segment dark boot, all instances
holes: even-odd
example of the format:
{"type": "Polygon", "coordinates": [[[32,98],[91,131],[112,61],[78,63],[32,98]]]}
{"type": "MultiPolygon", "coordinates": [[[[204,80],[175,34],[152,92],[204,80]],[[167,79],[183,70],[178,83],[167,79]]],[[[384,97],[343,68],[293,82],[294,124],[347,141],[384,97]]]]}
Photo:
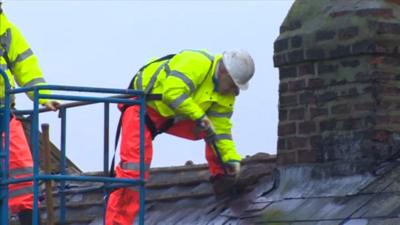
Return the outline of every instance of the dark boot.
{"type": "MultiPolygon", "coordinates": [[[[30,225],[34,223],[32,223],[33,217],[33,210],[25,210],[23,211],[22,211],[18,213],[18,217],[20,222],[20,225],[30,225]]],[[[38,225],[42,224],[41,223],[40,218],[39,217],[39,221],[38,225]]]]}

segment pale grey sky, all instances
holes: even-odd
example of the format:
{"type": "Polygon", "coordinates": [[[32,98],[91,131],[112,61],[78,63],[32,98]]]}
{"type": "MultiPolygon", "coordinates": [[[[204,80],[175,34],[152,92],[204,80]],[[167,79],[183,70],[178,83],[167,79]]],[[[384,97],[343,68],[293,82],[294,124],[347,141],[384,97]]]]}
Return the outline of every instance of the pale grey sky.
{"type": "MultiPolygon", "coordinates": [[[[233,117],[233,136],[239,153],[243,156],[252,155],[258,152],[276,153],[278,114],[278,71],[272,66],[273,41],[278,37],[280,26],[294,0],[234,1],[113,1],[77,0],[73,1],[49,0],[5,0],[3,4],[6,15],[19,27],[38,57],[48,83],[53,84],[98,87],[125,88],[134,74],[149,58],[161,56],[185,49],[204,48],[215,54],[225,50],[241,48],[250,52],[255,60],[256,68],[255,76],[251,81],[249,90],[241,93],[237,100],[233,117]]],[[[102,170],[103,135],[102,130],[103,125],[102,107],[98,105],[68,111],[67,155],[84,171],[102,170]]],[[[152,167],[183,165],[188,159],[198,163],[205,162],[203,141],[194,142],[163,134],[154,141],[154,153],[152,167]]],[[[59,146],[59,122],[55,113],[43,115],[42,121],[50,123],[52,141],[59,146]]],[[[114,109],[112,113],[111,136],[110,147],[112,148],[116,123],[120,114],[114,109]]],[[[30,108],[31,104],[25,99],[19,99],[18,108],[30,108]]]]}

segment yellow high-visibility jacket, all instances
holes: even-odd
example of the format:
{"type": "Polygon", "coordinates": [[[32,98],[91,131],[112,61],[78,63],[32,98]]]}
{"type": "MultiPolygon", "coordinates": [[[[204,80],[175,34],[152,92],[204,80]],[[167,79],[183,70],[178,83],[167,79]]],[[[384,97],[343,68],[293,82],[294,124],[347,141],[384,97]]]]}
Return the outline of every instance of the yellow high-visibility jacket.
{"type": "Polygon", "coordinates": [[[158,112],[163,116],[169,118],[173,118],[177,116],[187,118],[193,120],[197,120],[207,115],[212,122],[214,126],[216,134],[216,143],[223,162],[234,161],[238,161],[242,159],[236,151],[231,132],[232,125],[231,118],[233,111],[235,99],[235,95],[222,95],[217,92],[217,86],[218,80],[216,76],[217,66],[222,57],[222,53],[214,56],[203,50],[184,50],[168,60],[151,63],[141,72],[138,73],[132,88],[138,90],[145,90],[152,85],[152,89],[148,92],[155,94],[162,94],[162,101],[149,101],[147,104],[158,112]]]}
{"type": "MultiPolygon", "coordinates": [[[[14,88],[16,83],[21,87],[27,87],[46,84],[39,66],[37,57],[33,53],[24,37],[17,27],[11,23],[2,12],[0,15],[0,68],[4,70],[8,76],[11,87],[14,88]]],[[[4,80],[0,75],[0,99],[4,101],[4,91],[5,87],[4,80]]],[[[46,90],[41,90],[40,93],[44,94],[48,94],[51,92],[46,90]]],[[[42,98],[39,102],[42,104],[46,103],[48,100],[42,98]]],[[[28,93],[28,95],[32,100],[32,93],[28,93]]],[[[14,103],[14,97],[10,100],[14,103]]]]}

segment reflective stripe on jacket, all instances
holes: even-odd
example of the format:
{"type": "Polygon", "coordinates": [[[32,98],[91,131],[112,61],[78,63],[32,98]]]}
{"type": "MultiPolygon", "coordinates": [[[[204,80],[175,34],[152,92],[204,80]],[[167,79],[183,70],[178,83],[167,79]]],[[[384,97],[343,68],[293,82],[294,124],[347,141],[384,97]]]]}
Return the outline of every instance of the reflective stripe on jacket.
{"type": "MultiPolygon", "coordinates": [[[[39,66],[37,57],[33,53],[24,37],[17,27],[11,23],[3,13],[0,13],[0,66],[7,74],[12,88],[15,88],[16,83],[21,87],[28,87],[46,84],[39,66]]],[[[4,99],[4,80],[0,75],[0,99],[4,99]]],[[[45,94],[50,94],[50,91],[42,91],[39,92],[45,94]]],[[[49,100],[41,99],[40,102],[42,104],[49,100]]],[[[32,100],[32,93],[28,93],[28,95],[32,100]]]]}
{"type": "Polygon", "coordinates": [[[148,88],[149,83],[154,83],[150,93],[161,93],[163,97],[163,101],[149,101],[148,105],[154,109],[163,116],[169,118],[177,116],[197,120],[207,115],[213,123],[217,136],[217,146],[224,162],[232,160],[240,160],[241,158],[236,152],[234,143],[231,136],[231,130],[232,124],[230,118],[233,112],[235,97],[234,95],[222,95],[217,92],[217,84],[215,75],[217,66],[222,57],[222,53],[214,56],[205,51],[193,50],[184,50],[168,60],[152,63],[140,73],[134,83],[134,89],[141,90],[148,88]]]}

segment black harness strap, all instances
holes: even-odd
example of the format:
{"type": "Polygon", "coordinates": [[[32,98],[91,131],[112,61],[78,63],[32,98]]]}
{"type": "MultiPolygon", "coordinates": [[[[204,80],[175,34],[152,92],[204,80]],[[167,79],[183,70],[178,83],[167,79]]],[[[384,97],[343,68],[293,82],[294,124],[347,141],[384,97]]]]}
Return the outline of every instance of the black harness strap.
{"type": "Polygon", "coordinates": [[[141,67],[136,74],[132,79],[129,84],[128,88],[126,89],[134,89],[133,86],[136,78],[139,73],[144,72],[142,71],[150,65],[154,63],[170,59],[176,55],[177,54],[170,54],[165,56],[164,56],[153,61],[152,61],[149,63],[141,67]]]}

